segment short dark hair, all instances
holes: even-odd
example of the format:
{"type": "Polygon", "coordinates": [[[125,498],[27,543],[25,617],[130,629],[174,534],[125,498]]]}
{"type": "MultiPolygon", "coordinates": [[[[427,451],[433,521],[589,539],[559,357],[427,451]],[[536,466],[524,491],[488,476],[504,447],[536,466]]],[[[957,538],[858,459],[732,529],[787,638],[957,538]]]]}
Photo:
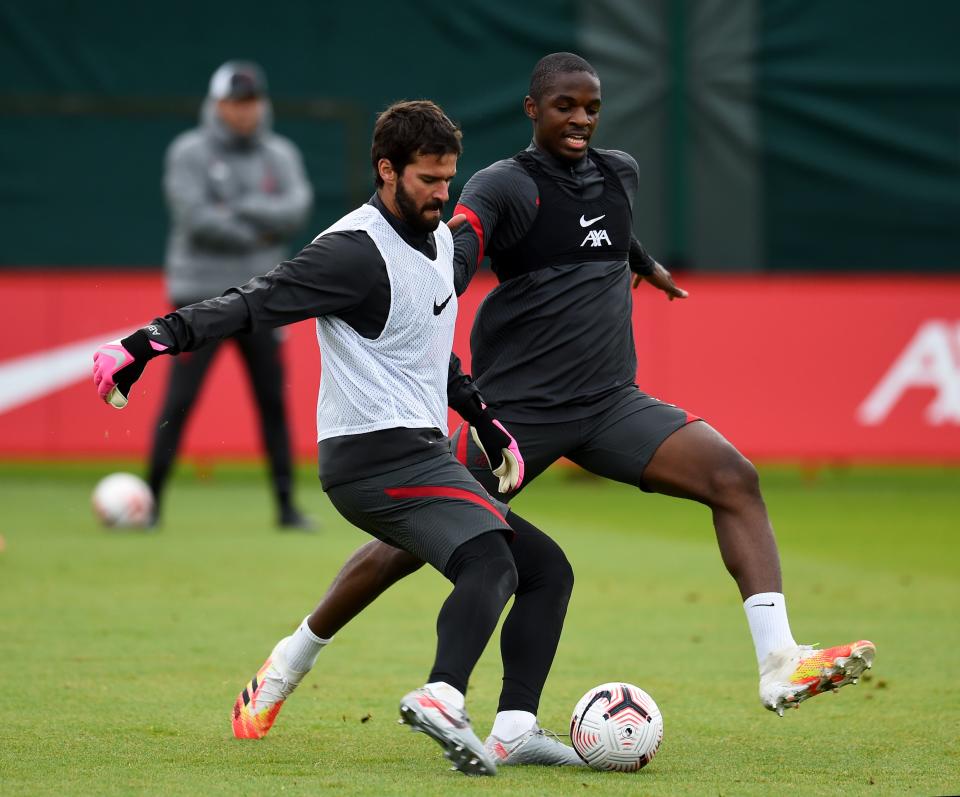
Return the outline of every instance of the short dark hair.
{"type": "Polygon", "coordinates": [[[529,96],[538,102],[548,90],[553,79],[559,75],[577,72],[584,72],[599,78],[597,72],[587,60],[575,54],[567,52],[558,52],[547,55],[539,60],[532,71],[529,88],[529,96]]]}
{"type": "Polygon", "coordinates": [[[428,100],[405,101],[394,103],[378,115],[374,129],[371,151],[371,158],[377,188],[382,187],[383,181],[379,174],[378,163],[383,157],[390,161],[399,175],[416,155],[441,155],[451,153],[462,154],[462,134],[458,126],[450,120],[439,106],[428,100]]]}

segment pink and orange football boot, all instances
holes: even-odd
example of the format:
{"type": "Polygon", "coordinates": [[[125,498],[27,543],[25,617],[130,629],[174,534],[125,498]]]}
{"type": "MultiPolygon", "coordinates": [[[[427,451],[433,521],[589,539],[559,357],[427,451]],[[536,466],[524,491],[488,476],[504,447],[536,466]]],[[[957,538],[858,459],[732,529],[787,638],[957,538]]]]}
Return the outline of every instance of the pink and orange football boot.
{"type": "Polygon", "coordinates": [[[784,648],[770,653],[761,667],[759,692],[761,701],[766,708],[782,716],[785,708],[798,707],[800,702],[824,692],[834,691],[850,683],[856,683],[865,670],[872,667],[876,651],[875,645],[866,639],[824,649],[801,645],[784,648]]]}
{"type": "Polygon", "coordinates": [[[305,673],[295,672],[286,667],[283,657],[283,649],[289,636],[277,643],[271,654],[250,682],[242,691],[235,701],[232,714],[232,728],[235,737],[245,739],[261,739],[268,733],[275,721],[286,698],[296,689],[305,673]]]}

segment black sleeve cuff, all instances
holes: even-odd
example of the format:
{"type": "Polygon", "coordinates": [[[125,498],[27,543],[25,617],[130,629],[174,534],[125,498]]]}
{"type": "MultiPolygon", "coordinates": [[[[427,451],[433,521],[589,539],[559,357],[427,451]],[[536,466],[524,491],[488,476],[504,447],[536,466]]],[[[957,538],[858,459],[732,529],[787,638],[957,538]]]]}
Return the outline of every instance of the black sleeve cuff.
{"type": "Polygon", "coordinates": [[[447,397],[449,406],[469,423],[473,424],[474,420],[479,418],[483,411],[483,401],[479,390],[468,375],[462,371],[460,359],[455,353],[451,352],[448,374],[447,397]]]}
{"type": "Polygon", "coordinates": [[[469,398],[458,406],[450,405],[461,417],[471,425],[476,426],[480,420],[487,416],[487,411],[483,404],[479,392],[472,394],[469,398]]]}
{"type": "Polygon", "coordinates": [[[655,261],[646,251],[640,242],[632,236],[629,253],[629,263],[631,271],[642,276],[648,276],[653,273],[655,266],[655,261]]]}

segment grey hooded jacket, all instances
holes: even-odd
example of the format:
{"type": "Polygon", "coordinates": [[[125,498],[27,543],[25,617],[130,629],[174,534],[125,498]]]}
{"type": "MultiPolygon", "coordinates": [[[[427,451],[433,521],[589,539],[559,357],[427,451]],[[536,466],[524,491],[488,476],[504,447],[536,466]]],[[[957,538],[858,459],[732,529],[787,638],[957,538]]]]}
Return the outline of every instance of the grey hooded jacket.
{"type": "Polygon", "coordinates": [[[165,162],[164,189],[172,220],[166,255],[166,282],[169,299],[178,306],[216,295],[267,272],[286,257],[285,241],[306,221],[312,201],[312,190],[304,172],[300,154],[293,142],[272,132],[272,112],[268,101],[258,129],[251,137],[240,137],[224,124],[217,113],[215,99],[206,98],[201,113],[201,126],[177,136],[168,149],[165,162]]]}

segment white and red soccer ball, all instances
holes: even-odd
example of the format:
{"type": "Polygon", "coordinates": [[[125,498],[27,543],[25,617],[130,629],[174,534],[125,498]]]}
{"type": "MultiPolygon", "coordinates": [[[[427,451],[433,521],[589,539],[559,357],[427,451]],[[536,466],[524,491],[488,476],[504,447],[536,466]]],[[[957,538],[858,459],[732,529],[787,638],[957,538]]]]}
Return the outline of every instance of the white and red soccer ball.
{"type": "Polygon", "coordinates": [[[635,685],[619,682],[612,682],[595,687],[587,692],[575,706],[571,720],[570,735],[573,747],[581,758],[593,769],[629,772],[638,771],[651,761],[659,748],[663,734],[663,720],[660,710],[650,695],[635,685]]]}
{"type": "Polygon", "coordinates": [[[153,514],[154,500],[151,490],[143,480],[133,474],[120,472],[111,474],[105,477],[96,485],[92,497],[94,512],[104,525],[111,528],[144,528],[150,524],[153,514]]]}

